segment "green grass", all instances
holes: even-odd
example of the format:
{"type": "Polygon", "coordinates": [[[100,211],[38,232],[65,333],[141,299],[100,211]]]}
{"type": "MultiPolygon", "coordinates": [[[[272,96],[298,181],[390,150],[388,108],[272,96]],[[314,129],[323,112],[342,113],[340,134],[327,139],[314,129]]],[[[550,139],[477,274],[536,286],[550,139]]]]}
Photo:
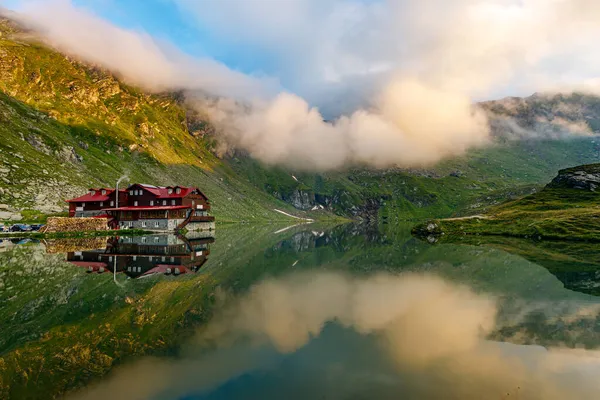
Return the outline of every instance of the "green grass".
{"type": "MultiPolygon", "coordinates": [[[[553,188],[547,187],[539,192],[514,201],[510,201],[490,209],[483,219],[477,218],[453,220],[439,220],[434,222],[439,226],[439,231],[444,232],[445,236],[444,240],[452,240],[453,237],[465,235],[494,235],[530,238],[541,240],[600,241],[600,193],[564,188],[553,188]]],[[[422,229],[425,224],[417,225],[416,230],[422,229]]]]}

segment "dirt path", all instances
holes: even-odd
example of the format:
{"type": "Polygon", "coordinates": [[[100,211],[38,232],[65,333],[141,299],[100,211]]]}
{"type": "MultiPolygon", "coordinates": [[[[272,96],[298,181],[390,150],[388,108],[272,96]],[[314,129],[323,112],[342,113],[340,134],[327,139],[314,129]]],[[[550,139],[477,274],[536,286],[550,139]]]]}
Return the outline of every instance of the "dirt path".
{"type": "Polygon", "coordinates": [[[490,219],[490,217],[485,215],[475,215],[471,216],[462,217],[450,218],[446,218],[442,220],[444,221],[455,221],[459,220],[478,219],[490,219]]]}

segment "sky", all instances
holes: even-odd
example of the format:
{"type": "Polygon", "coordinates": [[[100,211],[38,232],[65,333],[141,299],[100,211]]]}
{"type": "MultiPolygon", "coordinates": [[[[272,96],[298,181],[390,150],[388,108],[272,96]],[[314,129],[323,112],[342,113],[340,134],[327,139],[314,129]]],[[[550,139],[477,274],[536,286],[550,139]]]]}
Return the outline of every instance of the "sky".
{"type": "Polygon", "coordinates": [[[473,102],[510,96],[525,96],[538,92],[563,92],[582,91],[600,93],[600,54],[596,38],[600,33],[600,3],[596,0],[144,0],[4,0],[4,7],[17,11],[20,19],[42,33],[46,40],[58,49],[110,69],[124,79],[149,90],[184,90],[196,106],[208,114],[221,133],[223,148],[243,148],[264,162],[319,170],[339,168],[349,164],[366,164],[377,167],[426,165],[490,142],[485,116],[471,109],[473,102]]]}

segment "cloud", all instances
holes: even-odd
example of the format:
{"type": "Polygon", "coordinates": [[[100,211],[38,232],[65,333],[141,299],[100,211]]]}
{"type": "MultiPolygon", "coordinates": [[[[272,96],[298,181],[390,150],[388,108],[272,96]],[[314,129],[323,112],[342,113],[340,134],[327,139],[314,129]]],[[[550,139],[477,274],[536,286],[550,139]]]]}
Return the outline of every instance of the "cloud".
{"type": "Polygon", "coordinates": [[[275,80],[255,78],[230,69],[224,65],[211,59],[195,59],[181,52],[168,43],[161,43],[142,31],[130,30],[118,27],[96,16],[84,8],[76,6],[69,0],[56,0],[46,1],[33,0],[24,2],[17,13],[10,16],[39,32],[42,39],[63,52],[108,69],[118,74],[127,81],[150,90],[176,90],[180,89],[201,90],[214,95],[251,99],[276,91],[277,87],[275,80]]]}
{"type": "Polygon", "coordinates": [[[481,111],[474,108],[468,98],[457,93],[445,92],[409,79],[401,79],[392,82],[378,98],[373,110],[358,110],[349,116],[325,123],[321,113],[297,96],[286,93],[281,94],[271,101],[253,104],[250,108],[230,100],[202,101],[192,101],[192,105],[205,111],[228,146],[245,149],[253,156],[269,164],[286,164],[299,169],[324,170],[340,168],[348,164],[380,167],[397,166],[419,166],[433,163],[444,157],[461,154],[471,146],[486,144],[489,134],[486,116],[481,111]]]}
{"type": "MultiPolygon", "coordinates": [[[[390,71],[416,75],[426,83],[452,90],[458,90],[470,96],[492,97],[496,93],[528,94],[546,89],[568,88],[596,77],[600,59],[596,54],[594,38],[600,29],[595,22],[600,16],[600,4],[592,0],[435,0],[427,1],[395,0],[366,1],[356,0],[296,0],[276,3],[265,0],[196,2],[189,0],[173,0],[186,14],[195,16],[197,21],[223,39],[268,53],[279,63],[274,69],[286,78],[285,83],[302,96],[306,82],[327,87],[337,82],[340,86],[350,86],[357,77],[386,75],[390,71]],[[268,7],[269,13],[262,12],[268,7]]],[[[318,102],[318,96],[308,99],[312,103],[318,102]]]]}
{"type": "Polygon", "coordinates": [[[237,384],[241,393],[259,398],[269,398],[287,388],[290,398],[322,397],[341,398],[367,391],[371,398],[509,398],[514,396],[523,399],[592,399],[599,389],[600,353],[593,351],[558,349],[547,350],[538,346],[521,346],[485,340],[496,327],[498,300],[431,276],[410,274],[398,276],[383,274],[362,278],[336,273],[311,272],[262,282],[241,297],[233,300],[198,335],[185,349],[181,359],[165,360],[146,360],[118,371],[106,381],[74,395],[73,399],[89,400],[102,398],[155,399],[214,394],[217,398],[219,388],[226,387],[232,397],[237,384]],[[344,329],[330,329],[332,323],[344,329]]]}
{"type": "MultiPolygon", "coordinates": [[[[24,20],[36,27],[58,48],[115,71],[133,83],[156,90],[184,88],[218,129],[222,148],[240,148],[266,163],[287,165],[298,169],[315,170],[339,169],[349,165],[414,167],[428,165],[490,142],[487,118],[472,107],[472,100],[513,92],[526,94],[533,91],[577,89],[596,90],[600,63],[594,38],[600,33],[600,3],[589,0],[435,0],[429,1],[391,0],[293,0],[281,2],[262,0],[233,0],[207,1],[171,0],[184,14],[243,57],[262,57],[274,61],[264,69],[282,81],[289,91],[278,90],[277,79],[258,78],[234,71],[211,59],[194,59],[142,32],[118,28],[66,0],[26,1],[21,9],[24,20]],[[221,98],[199,101],[199,92],[221,98]]],[[[513,137],[530,137],[532,132],[512,127],[513,137]]],[[[549,127],[549,135],[560,136],[555,130],[549,127]]]]}

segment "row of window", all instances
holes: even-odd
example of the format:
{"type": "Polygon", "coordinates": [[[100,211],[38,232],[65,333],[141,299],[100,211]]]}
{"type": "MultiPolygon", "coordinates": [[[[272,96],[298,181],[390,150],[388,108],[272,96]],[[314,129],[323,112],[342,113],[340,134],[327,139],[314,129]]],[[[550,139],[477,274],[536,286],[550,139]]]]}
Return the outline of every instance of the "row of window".
{"type": "MultiPolygon", "coordinates": [[[[103,258],[106,259],[106,256],[99,255],[98,257],[98,261],[101,261],[103,258]]],[[[149,259],[150,263],[154,261],[154,257],[150,255],[149,259]]],[[[161,256],[161,262],[166,262],[167,258],[163,256],[162,258],[161,256]]],[[[109,256],[108,259],[109,263],[113,261],[113,256],[109,256]]],[[[173,263],[175,262],[175,258],[174,257],[170,257],[170,262],[173,263]]],[[[137,261],[137,256],[134,255],[132,258],[133,261],[137,261]]]]}
{"type": "MultiPolygon", "coordinates": [[[[129,193],[132,196],[139,196],[143,195],[143,190],[130,190],[129,193]]],[[[181,192],[181,188],[176,188],[175,191],[176,194],[180,194],[181,192]]],[[[168,193],[169,195],[173,193],[173,189],[169,188],[168,191],[168,193]]],[[[105,191],[103,191],[103,196],[105,193],[105,191]]],[[[94,193],[95,192],[91,193],[94,194],[94,193]]]]}

